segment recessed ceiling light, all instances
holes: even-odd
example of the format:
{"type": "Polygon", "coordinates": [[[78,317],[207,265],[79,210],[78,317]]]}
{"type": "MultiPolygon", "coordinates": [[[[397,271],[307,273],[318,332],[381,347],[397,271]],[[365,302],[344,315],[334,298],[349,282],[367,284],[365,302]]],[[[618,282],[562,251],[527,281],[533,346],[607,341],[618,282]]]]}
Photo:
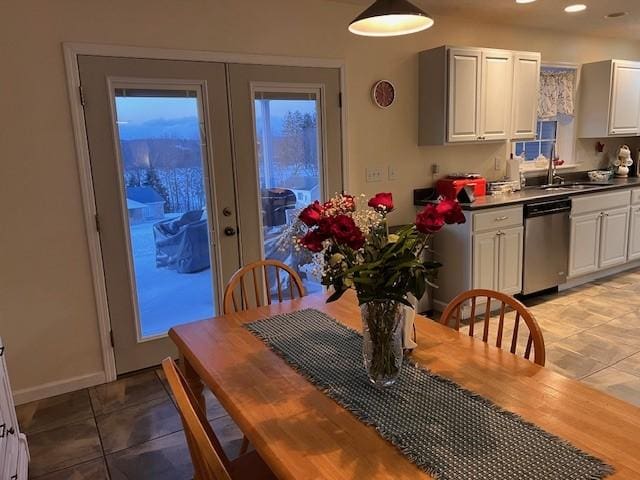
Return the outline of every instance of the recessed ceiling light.
{"type": "Polygon", "coordinates": [[[583,4],[573,4],[575,5],[570,5],[566,7],[565,7],[564,11],[568,13],[572,13],[581,12],[587,9],[587,6],[583,4]]]}
{"type": "Polygon", "coordinates": [[[526,4],[535,2],[537,0],[516,0],[516,3],[521,4],[526,4]]]}
{"type": "Polygon", "coordinates": [[[622,17],[630,14],[628,13],[630,12],[615,12],[613,13],[612,13],[605,15],[605,18],[612,19],[622,17]]]}

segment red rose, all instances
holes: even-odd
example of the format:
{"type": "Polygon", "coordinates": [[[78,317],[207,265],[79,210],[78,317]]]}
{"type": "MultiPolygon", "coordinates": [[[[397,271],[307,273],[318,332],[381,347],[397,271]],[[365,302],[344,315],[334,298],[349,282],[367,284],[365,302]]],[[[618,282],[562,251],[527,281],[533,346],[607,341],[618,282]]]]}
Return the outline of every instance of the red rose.
{"type": "Polygon", "coordinates": [[[365,240],[364,236],[351,217],[341,214],[329,219],[323,219],[320,226],[319,231],[332,236],[338,244],[343,244],[353,249],[360,249],[364,244],[365,240]]]}
{"type": "Polygon", "coordinates": [[[301,240],[301,244],[306,248],[312,252],[316,253],[322,251],[323,247],[323,241],[327,238],[318,231],[309,231],[301,240]]]}
{"type": "Polygon", "coordinates": [[[378,193],[373,197],[369,200],[368,205],[373,208],[380,211],[391,212],[394,207],[391,193],[386,193],[378,193]]]}
{"type": "Polygon", "coordinates": [[[323,208],[321,204],[317,201],[314,202],[302,210],[302,211],[299,215],[299,219],[309,227],[317,225],[322,217],[323,212],[323,208]]]}
{"type": "Polygon", "coordinates": [[[417,215],[415,223],[417,230],[425,234],[434,233],[440,230],[444,226],[445,222],[443,215],[439,213],[435,204],[429,204],[417,215]]]}
{"type": "Polygon", "coordinates": [[[445,199],[437,204],[436,208],[437,212],[443,216],[446,224],[461,224],[466,222],[463,212],[459,204],[456,200],[449,199],[445,199]]]}

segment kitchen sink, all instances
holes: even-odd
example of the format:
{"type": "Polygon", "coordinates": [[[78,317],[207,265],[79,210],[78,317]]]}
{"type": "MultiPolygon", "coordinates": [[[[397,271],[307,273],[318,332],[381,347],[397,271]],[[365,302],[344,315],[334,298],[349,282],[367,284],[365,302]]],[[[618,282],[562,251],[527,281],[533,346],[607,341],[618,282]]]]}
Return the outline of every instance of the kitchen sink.
{"type": "Polygon", "coordinates": [[[546,191],[555,191],[559,190],[564,191],[578,190],[582,190],[612,185],[612,183],[606,182],[566,182],[568,183],[554,184],[549,184],[540,186],[539,188],[546,191]]]}

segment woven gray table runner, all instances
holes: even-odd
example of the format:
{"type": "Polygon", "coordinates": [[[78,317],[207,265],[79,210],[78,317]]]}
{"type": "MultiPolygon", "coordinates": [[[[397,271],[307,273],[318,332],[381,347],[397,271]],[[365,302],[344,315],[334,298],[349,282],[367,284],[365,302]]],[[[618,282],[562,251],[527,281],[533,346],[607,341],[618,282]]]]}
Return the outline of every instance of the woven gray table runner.
{"type": "Polygon", "coordinates": [[[361,335],[317,310],[307,309],[246,324],[246,328],[260,338],[290,365],[330,397],[365,423],[376,428],[380,435],[398,448],[410,461],[439,480],[514,480],[537,479],[543,480],[601,479],[612,473],[613,469],[598,459],[583,452],[512,413],[505,411],[487,399],[464,389],[455,383],[406,361],[396,384],[388,389],[380,390],[369,382],[363,366],[361,335]]]}

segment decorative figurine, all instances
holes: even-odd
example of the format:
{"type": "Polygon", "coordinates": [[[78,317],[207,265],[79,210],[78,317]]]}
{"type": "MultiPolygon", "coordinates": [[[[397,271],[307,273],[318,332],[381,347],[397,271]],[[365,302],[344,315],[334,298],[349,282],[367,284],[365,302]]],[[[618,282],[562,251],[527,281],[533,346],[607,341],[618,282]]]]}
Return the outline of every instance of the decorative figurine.
{"type": "Polygon", "coordinates": [[[613,161],[613,165],[615,168],[615,173],[616,177],[627,177],[629,173],[629,168],[633,163],[631,156],[630,148],[626,145],[622,145],[618,150],[617,157],[613,161]]]}

